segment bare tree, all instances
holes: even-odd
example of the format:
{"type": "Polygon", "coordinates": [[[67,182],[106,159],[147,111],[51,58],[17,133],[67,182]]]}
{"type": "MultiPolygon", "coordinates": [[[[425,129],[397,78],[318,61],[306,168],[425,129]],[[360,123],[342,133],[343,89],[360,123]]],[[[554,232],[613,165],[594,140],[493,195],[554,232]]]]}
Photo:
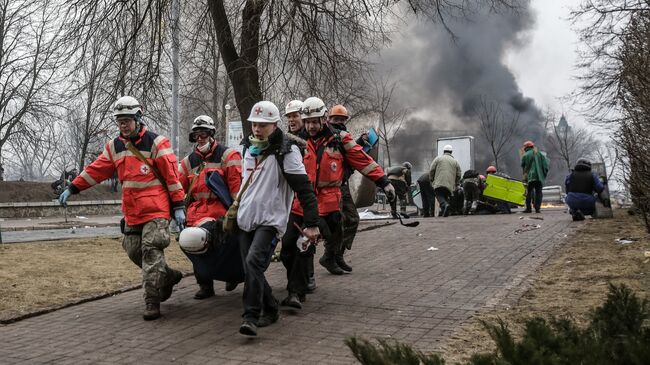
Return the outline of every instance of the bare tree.
{"type": "Polygon", "coordinates": [[[207,6],[204,2],[186,3],[182,18],[182,30],[185,42],[181,43],[183,59],[181,72],[182,80],[181,96],[183,107],[183,113],[187,115],[185,124],[189,133],[189,122],[199,114],[207,114],[214,118],[216,126],[216,139],[224,142],[226,135],[226,129],[227,113],[226,106],[229,102],[232,94],[229,80],[222,61],[217,42],[215,29],[211,19],[207,14],[207,6]],[[204,13],[203,17],[196,19],[196,13],[204,13]]]}
{"type": "Polygon", "coordinates": [[[12,160],[18,165],[16,166],[20,171],[20,176],[29,181],[40,181],[49,176],[53,176],[58,173],[52,170],[59,151],[59,147],[62,140],[57,123],[57,116],[49,114],[42,114],[37,117],[33,117],[30,113],[21,125],[21,131],[15,134],[8,140],[9,150],[12,155],[12,160]]]}
{"type": "Polygon", "coordinates": [[[500,170],[499,162],[500,158],[511,150],[512,146],[511,140],[514,136],[519,134],[520,130],[519,120],[520,114],[518,111],[508,115],[504,112],[501,103],[493,100],[489,100],[485,97],[481,97],[477,112],[480,122],[480,131],[490,148],[494,161],[495,167],[500,170]]]}
{"type": "Polygon", "coordinates": [[[587,158],[596,154],[598,144],[595,139],[592,133],[586,129],[560,125],[551,122],[557,120],[554,114],[547,114],[547,119],[551,120],[550,125],[550,129],[546,140],[547,144],[550,148],[549,152],[552,159],[556,159],[560,160],[567,171],[571,170],[578,158],[584,157],[587,158]]]}
{"type": "MultiPolygon", "coordinates": [[[[307,85],[318,86],[320,90],[337,89],[341,80],[339,70],[363,68],[367,54],[376,50],[390,39],[391,26],[403,13],[399,3],[397,5],[380,1],[317,1],[279,2],[252,0],[240,1],[241,15],[229,15],[224,0],[207,0],[217,35],[220,52],[231,82],[241,118],[243,122],[254,103],[262,99],[263,90],[272,87],[269,83],[263,85],[264,65],[274,63],[282,67],[267,79],[272,82],[282,77],[287,85],[292,85],[288,81],[303,82],[307,85]],[[237,37],[230,24],[241,24],[237,37]]],[[[404,6],[408,11],[443,23],[446,16],[467,16],[473,5],[493,9],[503,7],[514,8],[517,1],[492,0],[487,1],[460,1],[432,2],[406,1],[404,6]]],[[[244,133],[250,133],[250,126],[244,122],[244,133]]]]}
{"type": "Polygon", "coordinates": [[[61,15],[56,5],[48,1],[26,0],[0,0],[0,156],[7,141],[15,134],[23,130],[20,126],[24,119],[36,113],[46,105],[47,101],[41,97],[56,80],[56,72],[66,59],[66,46],[59,16],[61,15]]]}
{"type": "Polygon", "coordinates": [[[595,152],[597,157],[598,161],[603,163],[606,167],[607,179],[608,181],[612,179],[618,169],[621,162],[620,147],[615,143],[604,143],[602,142],[597,144],[597,148],[595,152]]]}
{"type": "Polygon", "coordinates": [[[390,81],[390,74],[378,79],[374,79],[372,102],[369,106],[370,114],[374,115],[378,118],[377,127],[377,133],[379,138],[385,149],[385,155],[388,161],[388,166],[392,165],[390,150],[392,140],[399,131],[405,121],[407,114],[407,109],[403,108],[395,109],[391,102],[393,98],[393,94],[397,85],[396,81],[390,81]]]}

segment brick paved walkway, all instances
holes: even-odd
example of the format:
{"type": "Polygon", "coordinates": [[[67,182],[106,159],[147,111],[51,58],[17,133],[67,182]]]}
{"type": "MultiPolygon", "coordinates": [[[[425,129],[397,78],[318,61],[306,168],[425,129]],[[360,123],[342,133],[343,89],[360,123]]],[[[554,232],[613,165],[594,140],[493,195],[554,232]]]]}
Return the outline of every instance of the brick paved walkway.
{"type": "MultiPolygon", "coordinates": [[[[388,337],[408,342],[425,351],[438,350],[448,336],[478,310],[515,300],[522,292],[535,269],[541,265],[569,232],[576,226],[567,214],[556,211],[543,213],[544,220],[520,220],[518,214],[506,215],[422,219],[420,227],[410,228],[394,225],[361,233],[349,255],[354,274],[337,277],[328,274],[319,266],[316,270],[318,289],[308,300],[302,312],[296,315],[283,312],[280,321],[271,327],[260,329],[258,338],[250,340],[237,336],[241,310],[241,288],[229,293],[224,292],[219,282],[217,297],[199,302],[191,298],[196,288],[192,276],[183,280],[171,299],[162,305],[163,319],[147,323],[141,319],[142,302],[140,290],[72,307],[0,327],[0,362],[4,364],[22,363],[97,364],[306,364],[354,364],[355,360],[343,342],[345,337],[356,334],[368,337],[388,337]],[[541,228],[518,234],[513,233],[524,224],[541,224],[541,228]],[[439,250],[426,250],[433,245],[439,250]]],[[[281,264],[273,263],[267,275],[277,297],[284,296],[284,272],[281,264]]]]}

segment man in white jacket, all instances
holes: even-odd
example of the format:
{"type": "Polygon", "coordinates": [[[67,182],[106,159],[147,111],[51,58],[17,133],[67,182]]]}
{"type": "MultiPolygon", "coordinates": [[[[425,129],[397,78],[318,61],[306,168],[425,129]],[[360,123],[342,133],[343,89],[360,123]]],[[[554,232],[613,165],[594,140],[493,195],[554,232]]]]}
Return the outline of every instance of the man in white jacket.
{"type": "Polygon", "coordinates": [[[255,103],[248,119],[251,123],[253,133],[244,140],[242,190],[250,178],[249,186],[243,191],[237,217],[241,255],[244,261],[245,279],[243,298],[244,311],[242,324],[238,332],[245,336],[256,336],[258,327],[268,326],[279,319],[278,302],[274,296],[264,274],[270,263],[277,241],[285,232],[293,199],[295,192],[304,210],[303,235],[310,241],[315,241],[320,233],[318,227],[319,216],[316,197],[303,165],[301,152],[291,139],[287,139],[277,124],[280,120],[278,108],[268,100],[255,103]]]}
{"type": "Polygon", "coordinates": [[[435,158],[430,168],[429,177],[434,190],[435,195],[440,205],[440,211],[439,216],[447,217],[449,214],[449,200],[453,191],[460,182],[461,178],[461,169],[459,164],[456,159],[452,157],[453,149],[451,145],[445,145],[443,148],[443,155],[435,158]]]}

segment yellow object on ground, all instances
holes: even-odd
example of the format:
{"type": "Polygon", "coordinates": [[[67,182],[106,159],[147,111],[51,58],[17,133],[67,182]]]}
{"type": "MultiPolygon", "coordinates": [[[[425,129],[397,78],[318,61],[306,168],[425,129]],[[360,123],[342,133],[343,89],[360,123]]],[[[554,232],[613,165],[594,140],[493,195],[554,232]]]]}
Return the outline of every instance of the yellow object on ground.
{"type": "Polygon", "coordinates": [[[515,204],[519,206],[525,205],[526,193],[526,186],[520,181],[491,174],[487,176],[486,183],[486,187],[483,192],[483,196],[497,200],[515,204]]]}

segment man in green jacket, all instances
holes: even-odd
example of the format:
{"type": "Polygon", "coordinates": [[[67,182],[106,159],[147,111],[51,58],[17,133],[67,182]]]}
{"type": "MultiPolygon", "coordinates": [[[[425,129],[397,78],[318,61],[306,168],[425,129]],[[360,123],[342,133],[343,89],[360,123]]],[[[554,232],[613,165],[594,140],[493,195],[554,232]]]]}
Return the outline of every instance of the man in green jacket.
{"type": "Polygon", "coordinates": [[[536,213],[540,213],[542,198],[542,190],[548,171],[548,161],[535,147],[534,142],[530,141],[526,141],[523,147],[525,151],[521,158],[521,166],[523,170],[523,182],[527,184],[526,209],[522,212],[527,213],[531,213],[531,201],[536,213]]]}

